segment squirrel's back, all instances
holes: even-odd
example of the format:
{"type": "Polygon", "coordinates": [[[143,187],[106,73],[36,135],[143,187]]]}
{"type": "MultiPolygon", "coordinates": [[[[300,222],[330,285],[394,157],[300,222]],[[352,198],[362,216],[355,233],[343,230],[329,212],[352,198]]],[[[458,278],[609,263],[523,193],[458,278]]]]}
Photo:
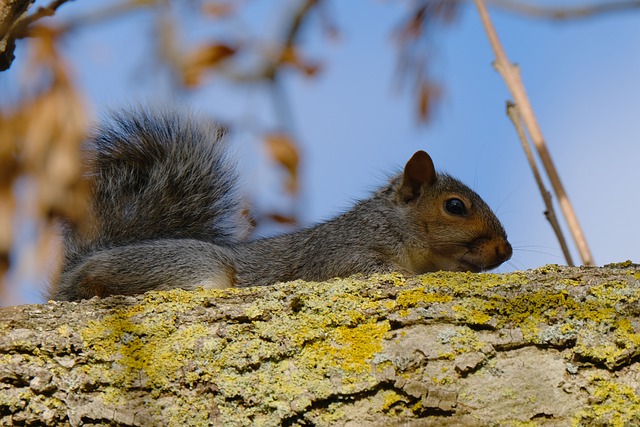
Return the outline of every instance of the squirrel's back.
{"type": "Polygon", "coordinates": [[[193,239],[227,245],[232,244],[246,234],[248,223],[241,216],[241,199],[238,193],[237,173],[234,162],[229,159],[229,150],[224,140],[225,130],[212,122],[193,115],[169,109],[159,110],[130,109],[111,113],[96,130],[86,144],[87,177],[91,190],[88,232],[81,233],[72,227],[65,227],[64,236],[66,269],[92,252],[147,240],[168,239],[193,239]]]}

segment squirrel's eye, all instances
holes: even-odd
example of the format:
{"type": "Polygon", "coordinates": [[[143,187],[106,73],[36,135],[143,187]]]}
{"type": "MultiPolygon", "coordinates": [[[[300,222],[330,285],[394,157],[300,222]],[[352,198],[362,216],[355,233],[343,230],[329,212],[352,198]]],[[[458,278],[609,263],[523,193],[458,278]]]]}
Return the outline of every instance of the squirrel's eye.
{"type": "Polygon", "coordinates": [[[445,208],[448,213],[459,216],[463,216],[467,214],[467,210],[465,205],[463,201],[457,198],[452,198],[445,201],[445,208]]]}

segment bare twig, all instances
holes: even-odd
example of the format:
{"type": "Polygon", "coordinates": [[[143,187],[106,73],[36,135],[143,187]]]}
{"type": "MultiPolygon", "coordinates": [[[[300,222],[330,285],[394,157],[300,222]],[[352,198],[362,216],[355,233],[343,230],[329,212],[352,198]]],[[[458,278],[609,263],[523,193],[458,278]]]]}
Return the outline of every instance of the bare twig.
{"type": "Polygon", "coordinates": [[[114,19],[119,18],[134,10],[155,6],[161,2],[161,0],[124,0],[84,14],[67,20],[58,27],[60,32],[68,32],[80,27],[88,27],[97,24],[110,21],[114,19]]]}
{"type": "Polygon", "coordinates": [[[520,76],[519,69],[509,61],[502,47],[483,0],[474,0],[496,58],[494,64],[495,68],[502,76],[508,89],[519,107],[522,118],[548,176],[582,259],[583,265],[593,265],[593,260],[590,250],[575,213],[555,167],[545,142],[520,76]]]}
{"type": "MultiPolygon", "coordinates": [[[[52,0],[48,5],[39,7],[31,14],[26,13],[33,0],[15,0],[4,5],[0,5],[0,71],[8,69],[13,61],[14,57],[15,40],[32,36],[33,31],[35,27],[34,23],[45,17],[53,16],[62,5],[73,0],[52,0]]],[[[154,4],[158,0],[131,0],[115,4],[93,13],[70,20],[56,28],[61,33],[69,31],[78,26],[91,24],[116,17],[132,9],[147,6],[154,4]]]]}
{"type": "Polygon", "coordinates": [[[507,114],[513,123],[532,171],[546,207],[545,216],[549,222],[559,242],[568,266],[574,266],[574,264],[563,233],[560,227],[553,205],[551,193],[546,188],[537,166],[522,123],[522,118],[518,106],[510,101],[507,101],[507,114]]]}
{"type": "Polygon", "coordinates": [[[612,13],[632,9],[640,9],[640,0],[621,0],[615,1],[609,0],[594,4],[585,6],[567,7],[545,7],[514,0],[487,0],[492,5],[507,10],[525,15],[539,18],[559,20],[577,19],[588,18],[601,15],[607,13],[612,13]]]}
{"type": "Polygon", "coordinates": [[[55,0],[46,6],[38,7],[35,12],[17,21],[12,30],[13,35],[16,39],[25,38],[28,34],[28,29],[31,24],[40,19],[46,17],[53,16],[59,7],[71,0],[55,0]]]}
{"type": "Polygon", "coordinates": [[[399,43],[399,51],[397,69],[399,88],[403,88],[408,81],[411,86],[410,90],[414,97],[419,122],[427,123],[431,117],[434,108],[441,96],[441,84],[432,76],[430,64],[433,62],[432,35],[437,26],[449,24],[457,17],[463,2],[459,0],[418,0],[412,2],[410,11],[395,32],[395,37],[399,43]]]}

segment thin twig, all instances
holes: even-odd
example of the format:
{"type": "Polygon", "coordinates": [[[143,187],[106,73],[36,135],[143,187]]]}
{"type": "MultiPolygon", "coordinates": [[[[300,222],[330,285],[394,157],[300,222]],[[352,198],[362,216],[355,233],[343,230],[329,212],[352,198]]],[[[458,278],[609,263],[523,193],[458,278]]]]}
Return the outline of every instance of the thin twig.
{"type": "Polygon", "coordinates": [[[492,5],[510,11],[533,17],[539,18],[559,20],[578,19],[588,18],[609,13],[619,12],[631,9],[640,9],[640,0],[622,0],[614,1],[610,0],[586,6],[568,7],[545,7],[513,0],[487,0],[492,5]]]}
{"type": "Polygon", "coordinates": [[[494,64],[496,70],[500,73],[516,103],[519,107],[522,118],[550,181],[582,259],[583,265],[593,265],[593,259],[587,242],[576,215],[561,181],[545,142],[520,76],[519,69],[509,61],[502,47],[483,0],[474,0],[496,58],[494,64]]]}
{"type": "Polygon", "coordinates": [[[71,0],[55,0],[46,6],[38,7],[33,13],[23,18],[16,22],[12,30],[12,36],[17,39],[23,38],[28,36],[30,25],[41,18],[53,16],[59,7],[71,0]]]}
{"type": "Polygon", "coordinates": [[[161,2],[161,0],[127,0],[114,3],[99,9],[94,10],[90,12],[67,19],[66,21],[59,25],[58,30],[63,33],[72,31],[77,28],[83,28],[109,21],[123,16],[132,11],[155,6],[161,2]]]}
{"type": "Polygon", "coordinates": [[[518,106],[510,101],[507,101],[507,115],[511,120],[515,128],[530,166],[546,207],[544,214],[551,226],[559,242],[568,266],[574,266],[574,264],[563,233],[560,227],[553,205],[551,193],[546,188],[537,166],[522,123],[522,118],[518,106]]]}

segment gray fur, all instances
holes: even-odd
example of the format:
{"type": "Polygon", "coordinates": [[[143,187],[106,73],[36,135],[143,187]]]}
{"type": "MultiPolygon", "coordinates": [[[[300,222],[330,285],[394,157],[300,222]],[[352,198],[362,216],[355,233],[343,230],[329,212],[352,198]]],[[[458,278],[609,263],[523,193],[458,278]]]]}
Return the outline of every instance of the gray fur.
{"type": "MultiPolygon", "coordinates": [[[[413,253],[428,253],[439,245],[448,246],[453,242],[440,238],[445,232],[440,230],[428,239],[423,238],[423,228],[435,228],[438,224],[417,221],[414,215],[416,208],[415,203],[403,203],[398,196],[402,178],[400,173],[370,198],[357,203],[351,210],[329,221],[297,232],[235,245],[237,269],[237,286],[269,285],[276,282],[300,279],[311,281],[321,281],[336,277],[346,277],[358,273],[367,274],[397,271],[407,274],[418,274],[446,269],[430,262],[416,264],[408,261],[413,253]]],[[[484,233],[488,236],[499,236],[506,240],[506,234],[501,224],[483,200],[474,192],[459,181],[445,174],[438,174],[435,185],[430,190],[430,195],[446,192],[462,193],[471,198],[474,205],[483,216],[483,226],[487,227],[478,235],[476,230],[458,241],[471,245],[484,233]]]]}
{"type": "MultiPolygon", "coordinates": [[[[247,235],[250,226],[241,213],[242,200],[239,194],[237,170],[224,140],[225,130],[210,121],[170,109],[158,110],[131,109],[111,113],[83,147],[88,170],[87,175],[92,191],[87,229],[84,233],[67,224],[63,225],[63,240],[65,256],[60,277],[48,292],[51,299],[76,299],[82,292],[75,288],[80,286],[71,272],[85,270],[103,260],[102,270],[108,276],[109,266],[129,263],[127,258],[136,247],[141,259],[160,259],[169,266],[175,261],[157,253],[156,242],[166,239],[188,239],[230,245],[247,235]],[[151,243],[147,246],[135,246],[147,241],[151,243]],[[111,255],[112,261],[104,261],[107,254],[111,255]]],[[[135,281],[131,283],[129,292],[114,283],[113,293],[137,293],[153,288],[135,281]]],[[[186,247],[181,266],[194,254],[186,247]]],[[[209,252],[217,252],[214,246],[209,252]]]]}
{"type": "Polygon", "coordinates": [[[404,171],[369,198],[356,204],[352,209],[332,220],[298,232],[254,241],[243,241],[247,226],[241,215],[241,201],[237,193],[237,171],[228,158],[219,127],[171,111],[154,114],[144,111],[116,113],[88,144],[87,153],[93,193],[89,235],[84,235],[70,228],[65,233],[66,257],[59,279],[49,295],[54,299],[71,300],[115,294],[136,294],[151,290],[182,288],[267,285],[280,281],[299,279],[317,281],[360,273],[399,271],[408,275],[440,270],[479,271],[496,267],[511,256],[511,247],[500,222],[477,194],[455,179],[435,172],[431,158],[425,152],[418,152],[407,164],[404,171]],[[463,215],[451,214],[444,206],[453,198],[463,199],[467,212],[463,215]]]}

